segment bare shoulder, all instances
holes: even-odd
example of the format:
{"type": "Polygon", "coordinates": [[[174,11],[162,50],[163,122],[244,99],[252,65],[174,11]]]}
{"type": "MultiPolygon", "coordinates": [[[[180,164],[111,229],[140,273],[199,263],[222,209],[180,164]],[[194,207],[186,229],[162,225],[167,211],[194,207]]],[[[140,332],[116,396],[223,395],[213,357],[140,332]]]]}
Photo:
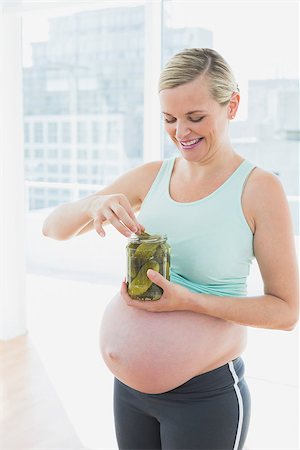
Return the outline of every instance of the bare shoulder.
{"type": "Polygon", "coordinates": [[[153,161],[143,164],[135,169],[134,170],[136,175],[141,183],[141,185],[145,188],[144,190],[148,192],[160,169],[162,165],[163,161],[159,161],[153,161]]]}
{"type": "Polygon", "coordinates": [[[249,198],[253,200],[255,199],[254,205],[265,203],[263,201],[269,200],[276,199],[279,194],[286,197],[282,184],[279,178],[274,174],[270,172],[260,168],[256,167],[249,176],[248,182],[246,184],[244,194],[249,198]]]}
{"type": "Polygon", "coordinates": [[[274,174],[261,168],[256,167],[250,174],[245,187],[243,195],[243,205],[247,213],[247,215],[251,217],[251,221],[255,226],[256,229],[257,221],[262,217],[267,216],[275,218],[274,215],[280,215],[289,214],[289,208],[287,198],[282,184],[279,178],[274,174]]]}
{"type": "Polygon", "coordinates": [[[158,161],[153,161],[145,164],[139,167],[139,174],[141,178],[140,191],[140,199],[142,203],[143,201],[155,179],[162,165],[163,161],[161,160],[156,160],[158,161]]]}
{"type": "Polygon", "coordinates": [[[128,199],[131,205],[135,211],[138,211],[143,200],[151,186],[163,162],[164,161],[151,161],[131,169],[124,173],[109,185],[100,190],[96,194],[106,195],[113,194],[124,194],[128,199]]]}
{"type": "Polygon", "coordinates": [[[157,161],[153,161],[145,163],[132,169],[123,175],[124,179],[128,179],[131,185],[134,189],[138,197],[138,202],[142,203],[145,197],[156,177],[162,165],[163,161],[158,159],[157,161]]]}

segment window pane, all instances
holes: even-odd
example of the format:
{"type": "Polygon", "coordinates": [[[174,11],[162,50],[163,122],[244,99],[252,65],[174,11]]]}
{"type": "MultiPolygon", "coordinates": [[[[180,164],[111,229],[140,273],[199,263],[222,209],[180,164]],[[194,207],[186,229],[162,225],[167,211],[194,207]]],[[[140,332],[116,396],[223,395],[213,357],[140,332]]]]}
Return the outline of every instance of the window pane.
{"type": "MultiPolygon", "coordinates": [[[[61,9],[61,16],[57,12],[52,16],[44,12],[24,15],[23,20],[24,63],[23,76],[25,141],[26,145],[26,178],[31,181],[52,180],[56,182],[67,181],[71,184],[81,182],[94,184],[96,177],[98,185],[111,183],[117,176],[143,161],[143,119],[144,39],[145,20],[144,13],[144,1],[129,2],[123,1],[118,6],[110,7],[108,2],[89,10],[83,4],[83,10],[70,13],[61,9]],[[57,160],[56,166],[50,164],[45,172],[40,172],[40,166],[35,165],[36,158],[44,157],[46,163],[57,160]],[[96,164],[101,164],[101,170],[96,175],[89,169],[96,164]],[[80,163],[83,159],[87,164],[83,179],[80,163]],[[63,159],[63,171],[61,167],[59,158],[63,159]],[[133,105],[139,104],[138,112],[133,105]],[[130,130],[125,136],[124,129],[130,130]],[[50,146],[55,143],[55,150],[50,146]]],[[[29,202],[32,208],[42,204],[41,200],[29,202]]],[[[44,203],[45,208],[48,204],[47,198],[44,203]]],[[[73,190],[75,200],[77,191],[73,190]]]]}
{"type": "Polygon", "coordinates": [[[34,142],[39,142],[37,143],[43,142],[44,139],[43,134],[44,130],[43,127],[43,123],[37,122],[38,123],[34,123],[34,142]]]}
{"type": "Polygon", "coordinates": [[[87,139],[87,130],[86,123],[82,122],[78,122],[77,125],[77,142],[82,143],[86,143],[87,139]]]}
{"type": "Polygon", "coordinates": [[[99,122],[92,122],[92,141],[93,143],[97,143],[101,142],[104,136],[103,137],[104,126],[103,128],[103,123],[99,122]]]}
{"type": "Polygon", "coordinates": [[[70,149],[62,149],[62,158],[65,159],[70,159],[71,157],[71,153],[70,149]]]}
{"type": "Polygon", "coordinates": [[[24,142],[26,143],[30,141],[30,127],[28,123],[25,123],[24,126],[24,142]]]}
{"type": "Polygon", "coordinates": [[[38,148],[34,150],[34,156],[36,159],[43,158],[44,154],[44,149],[40,148],[38,148]]]}
{"type": "Polygon", "coordinates": [[[48,142],[50,143],[57,142],[58,137],[58,133],[57,124],[58,123],[50,122],[48,124],[48,142]]]}
{"type": "Polygon", "coordinates": [[[48,158],[53,159],[57,158],[58,156],[58,150],[56,149],[49,149],[48,152],[48,158]]]}
{"type": "Polygon", "coordinates": [[[62,142],[67,142],[67,143],[71,141],[71,124],[67,122],[63,122],[61,132],[62,142]]]}

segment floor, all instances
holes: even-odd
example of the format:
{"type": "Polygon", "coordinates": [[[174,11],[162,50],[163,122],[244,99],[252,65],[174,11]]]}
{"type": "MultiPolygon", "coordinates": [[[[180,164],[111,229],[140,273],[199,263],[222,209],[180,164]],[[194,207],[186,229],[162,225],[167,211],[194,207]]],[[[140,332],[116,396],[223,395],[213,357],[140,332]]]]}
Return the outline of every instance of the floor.
{"type": "Polygon", "coordinates": [[[68,417],[56,391],[48,376],[29,335],[28,334],[8,341],[1,341],[0,345],[1,361],[1,370],[0,374],[1,388],[0,445],[1,450],[19,450],[23,449],[38,450],[60,450],[64,449],[77,450],[84,449],[68,417]]]}
{"type": "MultiPolygon", "coordinates": [[[[27,279],[28,319],[29,337],[52,384],[66,415],[83,446],[90,450],[117,450],[114,434],[112,408],[112,376],[101,359],[98,347],[98,337],[99,327],[104,309],[109,300],[119,288],[116,284],[110,285],[89,283],[28,274],[27,279]]],[[[247,442],[247,450],[299,450],[298,371],[298,328],[291,332],[264,330],[249,328],[249,339],[248,348],[244,355],[247,373],[247,379],[252,395],[252,417],[247,442]]],[[[249,293],[255,292],[257,286],[252,282],[249,293]]],[[[258,278],[254,272],[252,280],[258,278]]]]}

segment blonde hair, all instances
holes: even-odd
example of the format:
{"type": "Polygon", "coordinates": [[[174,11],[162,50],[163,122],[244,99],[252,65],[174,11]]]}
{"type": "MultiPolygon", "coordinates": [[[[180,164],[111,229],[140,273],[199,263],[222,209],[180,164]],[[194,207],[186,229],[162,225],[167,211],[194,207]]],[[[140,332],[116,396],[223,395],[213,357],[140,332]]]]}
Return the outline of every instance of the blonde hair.
{"type": "Polygon", "coordinates": [[[221,105],[228,103],[231,97],[234,92],[239,92],[238,86],[230,66],[220,54],[214,50],[209,48],[192,48],[185,49],[173,56],[166,64],[161,73],[159,80],[159,92],[164,89],[173,88],[191,81],[201,75],[207,79],[209,83],[210,93],[213,99],[221,105]]]}

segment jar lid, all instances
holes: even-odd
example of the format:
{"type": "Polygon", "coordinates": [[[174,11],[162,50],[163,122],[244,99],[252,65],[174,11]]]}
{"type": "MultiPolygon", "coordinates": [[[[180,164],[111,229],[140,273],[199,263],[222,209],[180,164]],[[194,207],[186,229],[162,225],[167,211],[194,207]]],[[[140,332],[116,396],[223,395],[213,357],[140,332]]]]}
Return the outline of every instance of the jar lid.
{"type": "Polygon", "coordinates": [[[133,233],[128,237],[129,242],[138,243],[153,243],[162,242],[167,240],[167,235],[163,233],[161,234],[146,235],[140,235],[133,233]]]}

